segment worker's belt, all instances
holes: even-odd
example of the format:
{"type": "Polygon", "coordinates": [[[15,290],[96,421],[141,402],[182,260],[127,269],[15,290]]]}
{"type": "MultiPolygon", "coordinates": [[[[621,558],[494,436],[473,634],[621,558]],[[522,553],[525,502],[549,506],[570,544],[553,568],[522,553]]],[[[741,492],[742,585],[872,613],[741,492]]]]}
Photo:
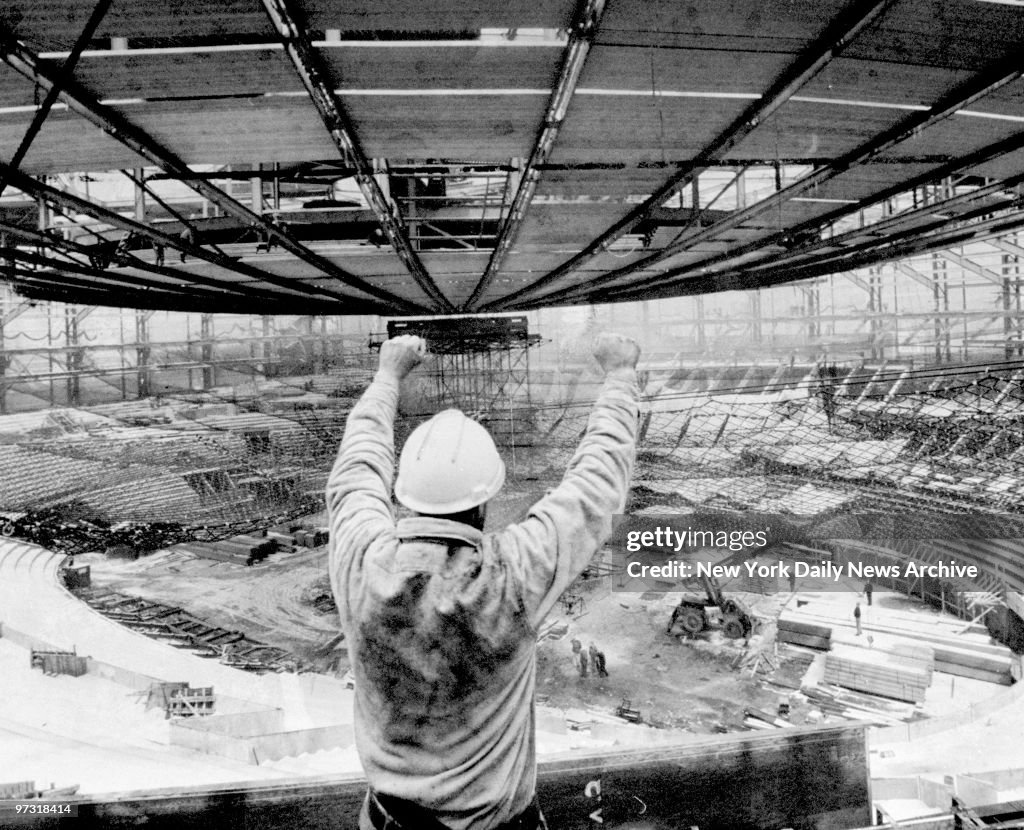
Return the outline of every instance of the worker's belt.
{"type": "MultiPolygon", "coordinates": [[[[367,809],[369,818],[375,830],[451,830],[448,826],[437,819],[432,812],[417,804],[370,790],[367,797],[367,809]]],[[[498,826],[495,830],[546,830],[546,825],[535,798],[528,807],[518,815],[498,826]]]]}

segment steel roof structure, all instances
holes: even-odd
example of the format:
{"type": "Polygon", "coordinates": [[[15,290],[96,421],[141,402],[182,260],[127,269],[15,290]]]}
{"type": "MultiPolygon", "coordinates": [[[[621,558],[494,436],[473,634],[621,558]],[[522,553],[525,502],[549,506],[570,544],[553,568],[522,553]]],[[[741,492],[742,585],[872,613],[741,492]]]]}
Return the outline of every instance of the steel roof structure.
{"type": "Polygon", "coordinates": [[[252,313],[403,314],[512,311],[558,304],[645,299],[770,285],[851,269],[1010,232],[1024,223],[1024,4],[1016,0],[742,0],[682,3],[665,0],[385,0],[369,5],[323,0],[10,0],[0,11],[0,214],[2,276],[25,296],[96,305],[252,313]],[[67,186],[65,174],[121,170],[138,192],[135,207],[124,210],[67,186]],[[160,196],[159,185],[170,178],[190,187],[205,215],[189,215],[160,196]],[[325,198],[288,210],[279,199],[281,185],[327,188],[325,198]],[[329,189],[338,181],[358,186],[358,199],[346,201],[329,189]]]}

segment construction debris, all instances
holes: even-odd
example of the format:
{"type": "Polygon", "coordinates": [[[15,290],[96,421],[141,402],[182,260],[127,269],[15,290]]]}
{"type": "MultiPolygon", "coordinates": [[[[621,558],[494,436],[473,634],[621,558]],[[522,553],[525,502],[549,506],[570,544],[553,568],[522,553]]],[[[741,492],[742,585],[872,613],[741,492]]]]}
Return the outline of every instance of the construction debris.
{"type": "Polygon", "coordinates": [[[108,618],[136,631],[174,646],[188,650],[200,656],[219,660],[226,665],[258,673],[292,671],[298,667],[299,661],[295,656],[282,649],[259,642],[242,633],[210,625],[179,607],[151,601],[140,597],[102,590],[90,590],[77,592],[88,604],[108,618]]]}
{"type": "Polygon", "coordinates": [[[213,687],[201,687],[193,688],[186,682],[159,682],[151,685],[147,693],[146,708],[160,707],[164,709],[166,719],[177,717],[208,716],[216,713],[216,696],[213,687]]]}

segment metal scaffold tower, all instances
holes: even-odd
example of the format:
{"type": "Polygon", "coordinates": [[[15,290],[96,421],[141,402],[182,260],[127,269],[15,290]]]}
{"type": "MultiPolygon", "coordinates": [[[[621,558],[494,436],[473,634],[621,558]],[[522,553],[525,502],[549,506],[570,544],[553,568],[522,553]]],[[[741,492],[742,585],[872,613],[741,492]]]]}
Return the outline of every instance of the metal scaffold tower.
{"type": "Polygon", "coordinates": [[[443,407],[456,407],[488,426],[497,443],[512,446],[529,444],[533,426],[529,386],[529,348],[541,341],[540,335],[530,335],[526,316],[512,317],[442,318],[392,321],[388,323],[388,337],[413,333],[426,339],[430,356],[420,376],[426,380],[418,388],[417,399],[408,407],[417,413],[430,414],[443,407]]]}

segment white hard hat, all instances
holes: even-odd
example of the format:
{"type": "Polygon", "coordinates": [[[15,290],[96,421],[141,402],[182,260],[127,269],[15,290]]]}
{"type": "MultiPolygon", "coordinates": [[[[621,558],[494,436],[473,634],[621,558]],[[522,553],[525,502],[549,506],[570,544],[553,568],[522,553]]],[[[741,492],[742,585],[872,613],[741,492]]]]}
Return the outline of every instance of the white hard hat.
{"type": "Polygon", "coordinates": [[[402,504],[419,513],[441,515],[456,513],[481,505],[498,493],[504,483],[505,468],[492,438],[485,428],[456,409],[449,409],[439,413],[416,428],[409,437],[401,451],[395,495],[402,504]]]}

